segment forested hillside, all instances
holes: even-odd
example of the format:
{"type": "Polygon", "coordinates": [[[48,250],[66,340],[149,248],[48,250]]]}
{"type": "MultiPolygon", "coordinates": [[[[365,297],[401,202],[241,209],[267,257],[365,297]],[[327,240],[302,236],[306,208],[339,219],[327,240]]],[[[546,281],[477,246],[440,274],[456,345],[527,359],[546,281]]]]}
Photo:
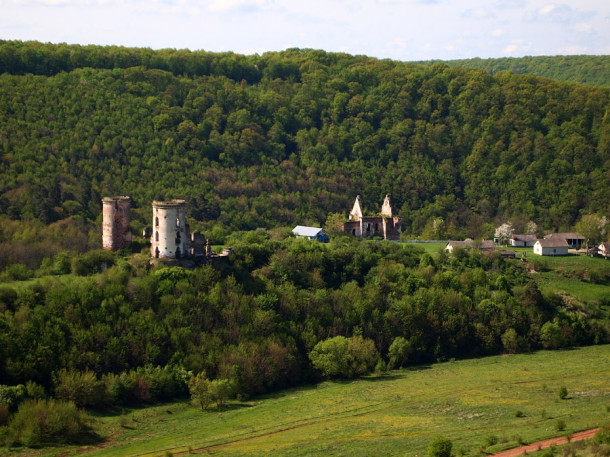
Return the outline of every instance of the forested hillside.
{"type": "MultiPolygon", "coordinates": [[[[211,379],[231,379],[237,394],[252,395],[309,381],[320,377],[353,377],[370,371],[383,359],[390,367],[460,357],[609,342],[608,324],[599,303],[584,304],[554,294],[542,295],[520,264],[503,259],[497,252],[490,255],[459,250],[451,259],[444,255],[432,257],[412,245],[356,240],[346,237],[327,245],[296,239],[271,239],[268,233],[262,231],[230,235],[234,252],[225,264],[189,269],[159,266],[149,269],[147,257],[124,258],[107,251],[93,251],[72,260],[73,275],[67,283],[57,276],[15,289],[4,284],[0,288],[0,384],[14,385],[32,380],[61,397],[62,387],[79,389],[62,370],[72,373],[90,371],[99,376],[121,374],[104,378],[109,397],[93,395],[85,406],[142,402],[184,394],[184,377],[180,383],[182,389],[168,388],[165,383],[176,383],[175,374],[140,370],[146,366],[181,367],[196,374],[204,370],[211,379]],[[326,366],[316,362],[335,342],[326,366]],[[108,266],[105,272],[96,274],[100,262],[108,266]],[[346,338],[356,338],[349,347],[346,338]],[[135,381],[145,378],[146,386],[135,381]]],[[[600,268],[599,281],[608,284],[608,272],[600,268]]]]}
{"type": "Polygon", "coordinates": [[[609,214],[610,208],[610,143],[609,90],[502,72],[493,76],[484,71],[439,65],[425,66],[321,51],[293,49],[278,53],[249,56],[183,51],[59,45],[0,41],[0,217],[3,221],[2,242],[30,237],[55,220],[70,227],[99,227],[102,195],[132,195],[136,207],[133,226],[137,231],[148,223],[151,199],[182,197],[189,202],[188,216],[210,233],[297,224],[321,224],[331,212],[347,213],[356,194],[361,194],[367,211],[377,212],[385,194],[391,195],[394,211],[403,219],[403,231],[414,237],[429,229],[431,218],[443,218],[442,231],[433,235],[446,237],[487,236],[494,222],[512,217],[515,221],[535,221],[541,229],[570,228],[583,213],[609,214]]]}
{"type": "Polygon", "coordinates": [[[567,55],[563,56],[532,56],[516,58],[511,57],[483,59],[479,58],[444,61],[421,61],[415,63],[427,65],[432,65],[436,63],[444,63],[451,66],[457,66],[467,68],[481,68],[492,74],[507,70],[520,74],[529,74],[557,80],[596,86],[610,87],[610,56],[576,55],[567,55]]]}

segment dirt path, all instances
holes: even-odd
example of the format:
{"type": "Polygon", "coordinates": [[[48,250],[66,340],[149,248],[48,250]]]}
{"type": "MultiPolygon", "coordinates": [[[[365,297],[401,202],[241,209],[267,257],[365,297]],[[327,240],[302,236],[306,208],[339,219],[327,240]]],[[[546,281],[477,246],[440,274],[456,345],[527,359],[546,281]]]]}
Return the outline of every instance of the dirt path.
{"type": "MultiPolygon", "coordinates": [[[[568,439],[564,436],[543,441],[536,443],[511,449],[494,454],[489,457],[516,457],[531,452],[535,452],[549,447],[553,445],[560,445],[568,443],[568,439]]],[[[599,429],[599,428],[578,432],[570,436],[569,442],[579,441],[592,438],[599,429]]]]}

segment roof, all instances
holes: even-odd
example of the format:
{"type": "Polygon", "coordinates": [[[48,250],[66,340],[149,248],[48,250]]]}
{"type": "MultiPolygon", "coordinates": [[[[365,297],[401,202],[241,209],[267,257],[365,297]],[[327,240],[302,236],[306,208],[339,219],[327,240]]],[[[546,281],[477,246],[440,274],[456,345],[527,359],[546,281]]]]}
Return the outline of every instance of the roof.
{"type": "Polygon", "coordinates": [[[319,235],[323,230],[321,228],[313,227],[302,226],[298,225],[292,231],[296,236],[315,237],[319,235]]]}
{"type": "Polygon", "coordinates": [[[560,233],[562,232],[558,233],[552,233],[545,236],[544,239],[572,239],[572,240],[576,239],[580,239],[584,240],[584,236],[575,233],[567,232],[560,233]]]}
{"type": "Polygon", "coordinates": [[[554,247],[552,248],[561,247],[569,247],[568,242],[567,244],[566,238],[562,238],[556,237],[558,238],[547,238],[540,240],[536,241],[543,247],[554,247]]]}
{"type": "Polygon", "coordinates": [[[513,239],[517,241],[536,241],[537,239],[536,235],[516,234],[514,235],[513,235],[511,239],[513,239]]]}

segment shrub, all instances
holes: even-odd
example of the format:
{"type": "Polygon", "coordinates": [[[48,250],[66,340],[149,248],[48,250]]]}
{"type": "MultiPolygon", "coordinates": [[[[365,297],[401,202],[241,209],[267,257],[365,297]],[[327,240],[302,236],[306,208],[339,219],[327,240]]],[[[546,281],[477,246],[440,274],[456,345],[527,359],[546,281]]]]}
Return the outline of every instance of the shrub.
{"type": "Polygon", "coordinates": [[[7,266],[5,271],[6,277],[10,280],[17,281],[21,281],[29,279],[33,276],[33,272],[28,269],[26,265],[22,264],[13,264],[8,266],[7,266]]]}
{"type": "Polygon", "coordinates": [[[556,430],[562,432],[560,431],[564,431],[566,428],[566,424],[564,420],[562,419],[557,419],[555,425],[556,430]]]}
{"type": "Polygon", "coordinates": [[[105,405],[105,387],[103,382],[97,379],[95,373],[88,371],[83,372],[75,371],[70,371],[63,369],[58,375],[56,381],[56,397],[61,400],[74,402],[78,407],[89,407],[98,408],[105,405]]]}
{"type": "Polygon", "coordinates": [[[486,447],[494,446],[494,445],[498,443],[499,440],[497,436],[495,435],[491,435],[486,438],[485,443],[486,447]]]}
{"type": "Polygon", "coordinates": [[[427,450],[428,454],[428,457],[451,457],[452,444],[451,440],[443,436],[436,436],[429,442],[427,450]]]}
{"type": "Polygon", "coordinates": [[[114,255],[112,252],[104,250],[94,250],[78,256],[72,259],[72,266],[71,264],[72,273],[78,276],[85,276],[97,273],[113,265],[115,261],[114,255]]]}
{"type": "Polygon", "coordinates": [[[522,410],[517,410],[515,414],[515,417],[520,418],[525,416],[525,415],[522,410]]]}
{"type": "Polygon", "coordinates": [[[610,424],[607,424],[603,426],[596,432],[593,441],[599,444],[610,444],[610,424]]]}
{"type": "Polygon", "coordinates": [[[567,387],[563,386],[561,386],[558,391],[558,395],[559,399],[566,399],[568,395],[568,392],[567,387]]]}
{"type": "Polygon", "coordinates": [[[82,440],[89,430],[84,417],[78,410],[73,402],[61,402],[53,400],[28,400],[21,404],[9,424],[8,439],[14,443],[30,447],[36,447],[51,444],[62,444],[77,443],[82,440]]]}

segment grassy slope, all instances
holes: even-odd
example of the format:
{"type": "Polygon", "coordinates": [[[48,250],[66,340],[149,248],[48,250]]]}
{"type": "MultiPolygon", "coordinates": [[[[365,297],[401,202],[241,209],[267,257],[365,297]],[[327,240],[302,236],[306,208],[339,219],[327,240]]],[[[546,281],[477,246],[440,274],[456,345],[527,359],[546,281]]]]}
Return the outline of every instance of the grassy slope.
{"type": "Polygon", "coordinates": [[[610,261],[597,257],[590,257],[583,255],[571,254],[567,256],[555,257],[543,257],[533,254],[532,248],[513,249],[518,252],[518,257],[524,250],[529,260],[542,265],[541,271],[532,275],[541,290],[547,292],[565,292],[583,301],[610,301],[610,289],[607,285],[595,284],[581,280],[581,273],[596,269],[601,269],[606,271],[610,270],[610,261]]]}
{"type": "MultiPolygon", "coordinates": [[[[120,428],[118,416],[97,416],[94,423],[101,435],[110,438],[111,446],[91,450],[90,456],[165,455],[165,450],[178,451],[218,445],[209,451],[211,455],[236,456],[265,456],[269,454],[291,456],[318,455],[368,456],[380,452],[384,455],[422,455],[430,438],[440,433],[452,438],[456,452],[462,450],[468,455],[477,455],[489,435],[496,435],[501,442],[486,451],[495,451],[575,431],[594,427],[610,420],[610,346],[597,346],[572,350],[484,358],[447,363],[396,372],[384,377],[363,379],[351,382],[326,382],[319,385],[290,390],[243,404],[236,404],[222,411],[201,411],[184,403],[131,411],[127,415],[129,428],[120,428]],[[570,392],[569,400],[558,401],[557,389],[564,384],[570,392]],[[556,419],[563,419],[567,426],[565,432],[556,432],[556,419]],[[516,418],[516,410],[522,411],[526,417],[516,418]]],[[[54,449],[28,455],[55,455],[60,450],[54,449]]],[[[76,454],[77,448],[71,448],[61,455],[76,454]]]]}

